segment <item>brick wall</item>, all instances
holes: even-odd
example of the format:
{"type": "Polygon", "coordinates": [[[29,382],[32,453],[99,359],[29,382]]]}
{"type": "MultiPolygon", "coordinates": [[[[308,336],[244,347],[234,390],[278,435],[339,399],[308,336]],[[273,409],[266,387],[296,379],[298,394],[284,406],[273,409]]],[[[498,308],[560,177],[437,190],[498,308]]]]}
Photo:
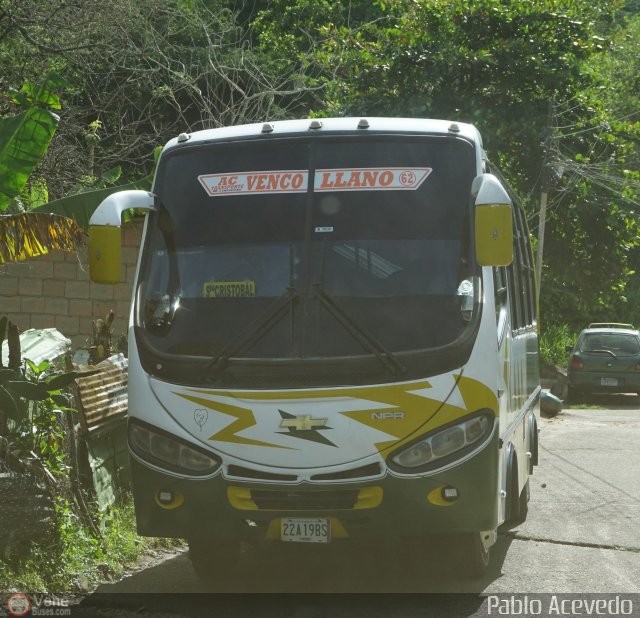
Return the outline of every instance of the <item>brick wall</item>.
{"type": "Polygon", "coordinates": [[[103,318],[112,308],[116,316],[113,328],[115,339],[126,333],[135,268],[142,228],[142,221],[123,224],[122,269],[122,283],[115,285],[103,285],[90,282],[86,246],[73,253],[54,252],[28,261],[0,265],[0,316],[5,315],[18,326],[21,332],[31,328],[41,329],[54,327],[71,340],[74,349],[89,346],[92,333],[92,321],[96,318],[103,318]]]}

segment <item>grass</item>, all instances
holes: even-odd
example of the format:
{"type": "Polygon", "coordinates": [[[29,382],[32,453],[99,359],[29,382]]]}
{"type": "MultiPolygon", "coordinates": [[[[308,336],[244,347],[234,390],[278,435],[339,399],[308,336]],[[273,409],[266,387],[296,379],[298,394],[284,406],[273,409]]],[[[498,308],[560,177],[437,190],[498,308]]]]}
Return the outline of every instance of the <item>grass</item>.
{"type": "Polygon", "coordinates": [[[131,500],[96,515],[101,535],[96,536],[89,527],[83,524],[67,502],[58,499],[54,521],[55,529],[47,540],[24,550],[6,555],[0,561],[0,590],[24,592],[87,592],[106,580],[116,579],[124,574],[125,570],[154,549],[178,547],[181,542],[171,539],[160,539],[140,537],[136,534],[135,516],[131,500]]]}

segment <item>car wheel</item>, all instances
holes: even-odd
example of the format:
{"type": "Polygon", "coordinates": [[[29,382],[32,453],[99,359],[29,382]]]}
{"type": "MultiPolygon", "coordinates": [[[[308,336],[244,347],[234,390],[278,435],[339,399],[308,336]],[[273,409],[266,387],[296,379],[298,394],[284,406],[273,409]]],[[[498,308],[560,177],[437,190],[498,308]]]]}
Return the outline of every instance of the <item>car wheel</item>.
{"type": "Polygon", "coordinates": [[[238,564],[240,555],[240,541],[232,540],[189,539],[188,543],[189,549],[189,557],[196,575],[203,583],[210,584],[218,583],[234,571],[238,564]]]}

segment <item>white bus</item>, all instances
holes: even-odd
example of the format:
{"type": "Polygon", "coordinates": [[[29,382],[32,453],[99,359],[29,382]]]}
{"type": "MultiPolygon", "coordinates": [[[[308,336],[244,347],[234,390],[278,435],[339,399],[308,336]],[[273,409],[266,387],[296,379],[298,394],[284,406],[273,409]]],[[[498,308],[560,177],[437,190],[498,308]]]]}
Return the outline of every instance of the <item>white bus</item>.
{"type": "Polygon", "coordinates": [[[151,193],[130,190],[109,196],[92,215],[89,248],[92,280],[106,284],[120,281],[120,213],[130,208],[147,210],[129,325],[129,442],[138,530],[141,535],[187,538],[195,570],[202,578],[214,578],[234,567],[241,542],[335,544],[357,539],[440,538],[470,577],[483,574],[500,525],[526,516],[530,473],[537,460],[539,385],[533,265],[525,219],[497,178],[488,172],[481,137],[472,125],[439,120],[383,118],[335,118],[253,124],[182,134],[164,146],[151,193]]]}

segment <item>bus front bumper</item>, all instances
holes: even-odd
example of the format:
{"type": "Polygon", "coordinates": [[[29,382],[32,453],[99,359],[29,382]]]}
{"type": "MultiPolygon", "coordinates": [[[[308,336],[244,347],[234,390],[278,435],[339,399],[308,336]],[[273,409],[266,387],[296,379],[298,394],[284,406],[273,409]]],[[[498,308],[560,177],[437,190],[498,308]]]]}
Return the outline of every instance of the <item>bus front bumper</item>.
{"type": "Polygon", "coordinates": [[[132,477],[138,532],[145,536],[209,539],[239,539],[256,542],[280,540],[281,519],[324,519],[330,522],[332,540],[366,538],[408,537],[496,529],[498,522],[498,440],[496,434],[478,454],[456,466],[429,476],[395,477],[388,474],[383,478],[358,482],[285,484],[252,482],[246,483],[224,478],[221,474],[205,480],[179,479],[152,469],[132,457],[132,477]]]}

